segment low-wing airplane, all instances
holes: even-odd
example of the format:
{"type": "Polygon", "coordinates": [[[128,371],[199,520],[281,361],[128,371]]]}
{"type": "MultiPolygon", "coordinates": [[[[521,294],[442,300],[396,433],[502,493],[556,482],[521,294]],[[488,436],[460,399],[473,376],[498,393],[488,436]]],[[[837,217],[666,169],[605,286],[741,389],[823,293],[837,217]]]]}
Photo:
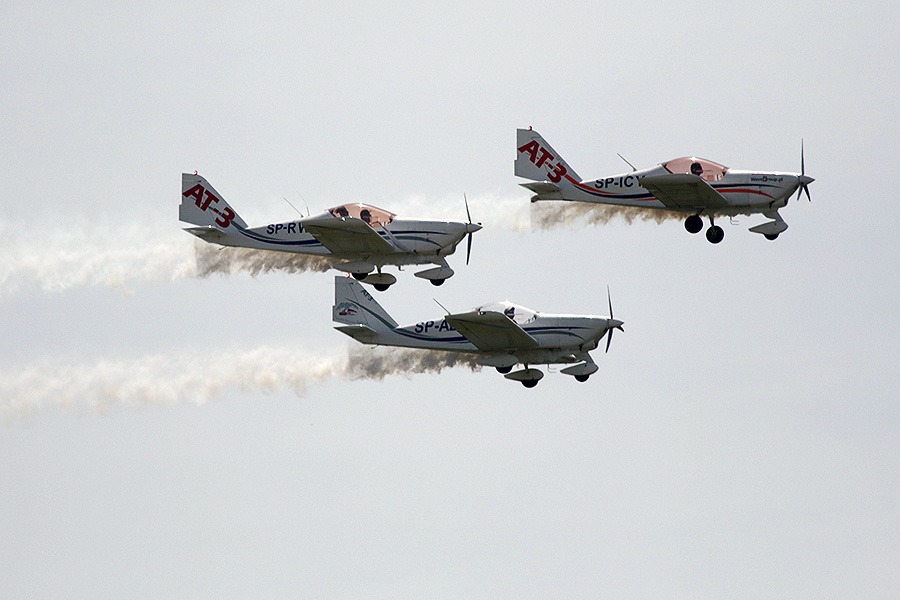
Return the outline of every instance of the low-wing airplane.
{"type": "Polygon", "coordinates": [[[735,170],[709,160],[693,157],[677,158],[649,168],[596,179],[583,181],[552,147],[535,130],[517,128],[517,156],[515,162],[515,175],[536,181],[520,184],[535,193],[531,200],[566,200],[625,206],[653,208],[689,213],[683,224],[689,233],[698,233],[703,227],[702,217],[707,216],[711,224],[705,235],[710,243],[718,244],[724,237],[724,231],[714,223],[717,215],[729,216],[760,213],[773,220],[751,228],[751,232],[763,234],[767,239],[773,240],[788,227],[778,212],[796,190],[798,199],[803,191],[810,200],[808,185],[815,180],[805,174],[805,163],[801,146],[801,173],[768,172],[735,170]]]}
{"type": "Polygon", "coordinates": [[[180,220],[198,226],[184,229],[205,241],[221,245],[280,251],[330,257],[335,259],[334,268],[348,273],[383,292],[396,281],[396,276],[381,271],[384,266],[422,265],[433,264],[438,266],[414,274],[439,286],[455,273],[444,258],[454,252],[458,243],[468,235],[466,264],[471,254],[471,234],[482,228],[480,224],[469,222],[398,219],[395,214],[367,204],[353,203],[334,207],[324,213],[286,222],[250,228],[238,214],[202,175],[183,173],[182,178],[182,196],[179,211],[180,220]]]}
{"type": "Polygon", "coordinates": [[[528,365],[541,364],[571,364],[560,371],[584,383],[598,368],[588,352],[597,348],[601,339],[607,335],[606,352],[611,342],[613,329],[623,330],[623,321],[613,318],[611,300],[609,304],[610,316],[544,314],[506,301],[482,305],[466,313],[449,314],[439,318],[401,327],[360,284],[349,277],[336,276],[335,281],[335,303],[333,307],[333,320],[342,324],[334,328],[364,344],[438,350],[478,354],[477,364],[494,367],[508,379],[519,381],[526,387],[534,387],[543,376],[543,372],[528,365]],[[526,368],[510,372],[520,362],[526,368]]]}

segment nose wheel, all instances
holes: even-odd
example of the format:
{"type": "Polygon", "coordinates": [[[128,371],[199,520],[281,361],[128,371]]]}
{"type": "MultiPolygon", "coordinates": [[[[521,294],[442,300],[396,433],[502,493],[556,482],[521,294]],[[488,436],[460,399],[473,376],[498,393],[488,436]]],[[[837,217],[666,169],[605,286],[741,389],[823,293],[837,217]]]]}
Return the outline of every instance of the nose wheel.
{"type": "Polygon", "coordinates": [[[715,225],[711,225],[707,230],[706,235],[707,240],[713,244],[717,244],[721,242],[724,238],[724,230],[720,227],[715,225]]]}

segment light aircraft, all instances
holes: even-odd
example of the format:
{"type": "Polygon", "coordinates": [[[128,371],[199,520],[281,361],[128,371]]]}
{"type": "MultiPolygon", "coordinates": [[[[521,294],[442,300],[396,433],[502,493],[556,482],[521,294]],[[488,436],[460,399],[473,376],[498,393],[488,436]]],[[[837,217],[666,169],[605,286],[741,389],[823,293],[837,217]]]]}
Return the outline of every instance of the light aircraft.
{"type": "Polygon", "coordinates": [[[584,383],[598,368],[588,352],[597,348],[601,339],[607,335],[606,350],[608,352],[614,328],[623,331],[623,321],[613,318],[611,300],[609,304],[610,316],[545,314],[508,302],[498,302],[477,307],[469,312],[453,314],[401,327],[358,282],[349,277],[336,276],[335,281],[335,303],[333,307],[333,320],[342,324],[334,328],[364,344],[426,349],[478,354],[477,364],[494,367],[508,379],[519,381],[526,387],[534,387],[543,376],[543,372],[528,365],[541,364],[571,364],[560,371],[584,383]],[[525,368],[511,372],[513,367],[521,362],[525,368]]]}
{"type": "Polygon", "coordinates": [[[582,180],[552,147],[535,130],[517,128],[517,156],[515,162],[515,175],[536,181],[520,184],[535,193],[531,200],[562,200],[659,209],[689,213],[683,224],[689,233],[698,233],[703,227],[702,217],[709,217],[710,226],[705,234],[709,242],[717,245],[724,237],[724,231],[714,223],[717,215],[731,216],[760,213],[773,220],[751,228],[751,232],[763,234],[767,239],[773,240],[788,227],[778,212],[796,190],[798,199],[803,191],[811,200],[808,186],[815,180],[805,174],[805,163],[801,146],[801,173],[768,172],[735,170],[709,160],[693,157],[676,158],[650,168],[615,175],[591,180],[582,180]]]}
{"type": "Polygon", "coordinates": [[[367,204],[353,203],[334,207],[323,213],[291,221],[250,228],[238,214],[202,175],[183,173],[182,178],[182,196],[179,211],[180,220],[198,226],[184,229],[205,241],[222,245],[289,252],[335,258],[334,268],[348,273],[383,292],[396,281],[396,276],[381,271],[384,266],[423,265],[433,264],[438,266],[414,274],[439,286],[455,273],[444,258],[454,252],[458,243],[468,234],[466,264],[471,254],[471,235],[482,228],[480,224],[467,222],[398,219],[395,214],[367,204]]]}

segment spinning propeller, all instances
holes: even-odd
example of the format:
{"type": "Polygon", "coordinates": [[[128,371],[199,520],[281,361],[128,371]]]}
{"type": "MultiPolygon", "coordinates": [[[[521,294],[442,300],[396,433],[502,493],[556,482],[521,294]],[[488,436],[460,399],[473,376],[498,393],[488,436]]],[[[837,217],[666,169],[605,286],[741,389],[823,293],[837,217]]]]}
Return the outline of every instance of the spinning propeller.
{"type": "Polygon", "coordinates": [[[468,265],[470,257],[472,245],[472,234],[476,231],[480,230],[482,227],[480,223],[473,223],[471,217],[466,196],[464,193],[464,200],[468,222],[466,228],[468,238],[467,241],[467,246],[466,265],[468,265]]]}
{"type": "Polygon", "coordinates": [[[608,293],[609,313],[610,317],[608,321],[608,332],[606,348],[606,352],[608,353],[613,333],[613,329],[618,329],[624,333],[624,330],[622,326],[625,322],[614,319],[610,292],[608,286],[608,293]]]}
{"type": "Polygon", "coordinates": [[[814,178],[805,175],[805,168],[804,147],[802,139],[801,142],[801,174],[799,178],[799,184],[797,197],[798,201],[802,192],[805,192],[809,201],[811,201],[810,193],[808,188],[809,184],[813,182],[814,178]]]}

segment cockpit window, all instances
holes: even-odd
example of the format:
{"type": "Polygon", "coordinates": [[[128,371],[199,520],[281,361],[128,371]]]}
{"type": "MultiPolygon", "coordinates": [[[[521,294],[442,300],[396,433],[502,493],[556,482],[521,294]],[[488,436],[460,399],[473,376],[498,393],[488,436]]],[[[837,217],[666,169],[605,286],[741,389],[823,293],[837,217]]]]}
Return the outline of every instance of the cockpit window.
{"type": "Polygon", "coordinates": [[[394,214],[382,209],[369,205],[359,203],[355,204],[349,204],[338,206],[328,210],[329,213],[338,218],[359,218],[373,227],[382,227],[390,223],[395,216],[394,214]]]}
{"type": "Polygon", "coordinates": [[[536,317],[536,312],[527,308],[507,302],[499,302],[485,305],[474,309],[478,312],[497,312],[501,313],[514,322],[520,325],[524,325],[533,321],[536,317]]]}
{"type": "Polygon", "coordinates": [[[672,174],[692,174],[700,176],[704,181],[717,181],[723,177],[728,170],[728,167],[712,161],[695,157],[683,157],[670,160],[661,165],[672,174]]]}

